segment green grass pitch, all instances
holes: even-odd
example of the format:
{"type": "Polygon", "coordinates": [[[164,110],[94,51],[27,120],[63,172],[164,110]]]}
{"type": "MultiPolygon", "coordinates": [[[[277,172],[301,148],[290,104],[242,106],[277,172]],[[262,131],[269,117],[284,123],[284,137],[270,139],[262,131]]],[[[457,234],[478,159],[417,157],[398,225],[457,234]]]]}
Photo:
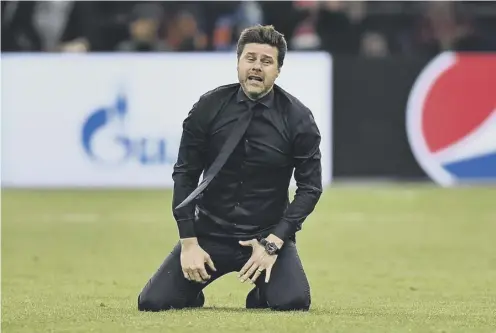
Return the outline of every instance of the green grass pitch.
{"type": "Polygon", "coordinates": [[[308,313],[278,313],[267,310],[244,310],[244,300],[251,286],[240,282],[231,273],[205,289],[206,303],[204,309],[145,313],[137,311],[137,294],[177,241],[177,229],[170,212],[171,191],[46,191],[2,190],[2,332],[243,332],[496,332],[496,188],[443,189],[429,186],[404,185],[389,187],[331,187],[325,191],[315,211],[298,234],[298,248],[312,288],[312,307],[308,313]]]}

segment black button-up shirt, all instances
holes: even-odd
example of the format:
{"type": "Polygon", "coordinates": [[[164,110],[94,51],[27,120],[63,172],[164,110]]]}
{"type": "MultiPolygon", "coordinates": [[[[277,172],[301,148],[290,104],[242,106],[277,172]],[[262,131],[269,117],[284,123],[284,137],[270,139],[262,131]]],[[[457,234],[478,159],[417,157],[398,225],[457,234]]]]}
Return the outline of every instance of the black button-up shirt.
{"type": "Polygon", "coordinates": [[[177,161],[174,167],[173,178],[174,182],[173,213],[178,225],[180,238],[195,237],[204,235],[245,239],[272,233],[283,240],[292,239],[306,218],[314,209],[322,192],[320,141],[321,136],[310,110],[294,97],[275,85],[271,92],[257,102],[252,111],[248,111],[248,103],[254,103],[247,98],[239,84],[229,84],[204,94],[194,106],[183,123],[183,131],[177,161]],[[196,187],[203,171],[207,169],[215,159],[237,120],[243,112],[255,112],[245,134],[223,167],[197,201],[179,209],[175,209],[196,187]],[[297,186],[296,195],[290,204],[288,190],[293,172],[297,186]]]}

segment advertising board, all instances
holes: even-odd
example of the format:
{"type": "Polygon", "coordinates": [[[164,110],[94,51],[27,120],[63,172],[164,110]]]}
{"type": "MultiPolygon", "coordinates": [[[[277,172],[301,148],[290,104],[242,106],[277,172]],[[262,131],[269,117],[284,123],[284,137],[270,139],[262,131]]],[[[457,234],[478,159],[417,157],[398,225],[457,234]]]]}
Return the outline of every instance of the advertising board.
{"type": "MultiPolygon", "coordinates": [[[[165,54],[144,55],[111,53],[75,55],[65,54],[16,54],[2,55],[2,187],[65,187],[148,187],[169,188],[173,185],[172,174],[182,129],[182,123],[193,105],[202,94],[219,86],[237,81],[235,53],[201,54],[165,54]]],[[[323,177],[324,184],[330,184],[332,174],[331,127],[332,113],[331,93],[332,61],[328,54],[289,53],[277,83],[302,101],[313,113],[322,135],[323,177]]]]}

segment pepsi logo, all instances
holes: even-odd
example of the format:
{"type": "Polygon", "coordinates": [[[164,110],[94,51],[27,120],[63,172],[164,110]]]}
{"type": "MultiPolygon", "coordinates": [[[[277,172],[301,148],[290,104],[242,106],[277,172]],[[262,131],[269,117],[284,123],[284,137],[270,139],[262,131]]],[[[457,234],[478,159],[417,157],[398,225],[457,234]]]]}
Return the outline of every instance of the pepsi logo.
{"type": "Polygon", "coordinates": [[[446,187],[464,184],[496,184],[496,54],[446,53],[439,54],[422,71],[413,86],[407,103],[406,126],[407,136],[414,155],[419,164],[430,178],[439,184],[446,187]]]}

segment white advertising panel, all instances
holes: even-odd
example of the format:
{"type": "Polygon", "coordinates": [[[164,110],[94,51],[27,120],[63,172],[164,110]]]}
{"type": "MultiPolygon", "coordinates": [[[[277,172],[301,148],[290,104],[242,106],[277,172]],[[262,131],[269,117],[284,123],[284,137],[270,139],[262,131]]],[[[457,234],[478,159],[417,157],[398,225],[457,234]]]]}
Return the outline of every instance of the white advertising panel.
{"type": "MultiPolygon", "coordinates": [[[[41,55],[2,55],[2,187],[158,187],[169,188],[173,185],[172,173],[181,134],[183,121],[192,106],[202,94],[219,86],[237,81],[235,54],[176,54],[142,55],[113,53],[82,55],[57,54],[41,55]]],[[[289,53],[277,83],[298,98],[312,110],[322,135],[323,177],[325,185],[331,181],[331,113],[331,58],[325,54],[307,54],[289,53]]]]}

